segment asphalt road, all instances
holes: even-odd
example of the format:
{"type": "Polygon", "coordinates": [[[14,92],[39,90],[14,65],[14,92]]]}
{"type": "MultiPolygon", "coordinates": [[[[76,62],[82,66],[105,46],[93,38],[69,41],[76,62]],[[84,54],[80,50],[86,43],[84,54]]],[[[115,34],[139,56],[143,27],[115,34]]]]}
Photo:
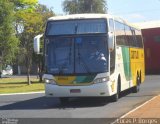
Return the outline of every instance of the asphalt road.
{"type": "MultiPolygon", "coordinates": [[[[146,76],[145,82],[141,85],[141,88],[139,93],[130,93],[130,91],[123,92],[119,101],[114,103],[112,102],[104,102],[100,99],[86,98],[75,99],[71,99],[69,103],[66,105],[61,105],[58,99],[56,98],[45,98],[43,94],[22,95],[4,96],[0,96],[0,118],[84,118],[98,118],[96,119],[103,118],[117,118],[123,115],[141,104],[150,99],[156,95],[160,94],[160,77],[159,75],[153,76],[146,76]]],[[[97,120],[92,119],[95,123],[96,121],[97,120]]],[[[101,119],[101,121],[107,121],[105,120],[101,119]]],[[[66,120],[63,121],[66,122],[66,120]]]]}

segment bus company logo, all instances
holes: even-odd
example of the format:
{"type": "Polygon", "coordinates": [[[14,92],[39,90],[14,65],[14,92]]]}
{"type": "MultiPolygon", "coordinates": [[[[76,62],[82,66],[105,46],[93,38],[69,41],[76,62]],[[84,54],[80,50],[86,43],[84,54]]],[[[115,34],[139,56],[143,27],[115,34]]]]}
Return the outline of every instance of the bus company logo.
{"type": "Polygon", "coordinates": [[[137,51],[131,51],[131,59],[139,59],[139,52],[137,51]]]}
{"type": "Polygon", "coordinates": [[[118,60],[122,59],[121,58],[121,54],[117,54],[118,60]]]}

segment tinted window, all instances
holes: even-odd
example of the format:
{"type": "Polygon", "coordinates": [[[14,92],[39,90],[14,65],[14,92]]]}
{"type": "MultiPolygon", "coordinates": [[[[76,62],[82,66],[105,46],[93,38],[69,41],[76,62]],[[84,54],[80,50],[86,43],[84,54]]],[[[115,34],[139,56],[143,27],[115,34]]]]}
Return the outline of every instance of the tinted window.
{"type": "Polygon", "coordinates": [[[128,43],[128,45],[132,46],[133,42],[132,44],[133,39],[131,29],[129,26],[125,25],[125,36],[128,43]]]}
{"type": "Polygon", "coordinates": [[[115,22],[115,27],[116,31],[115,29],[116,37],[116,41],[117,45],[127,45],[126,36],[125,38],[124,24],[123,24],[119,22],[115,22]]]}
{"type": "Polygon", "coordinates": [[[133,47],[138,47],[138,43],[135,32],[135,29],[131,28],[132,36],[132,42],[131,42],[133,47]]]}
{"type": "Polygon", "coordinates": [[[47,26],[47,30],[46,34],[48,35],[52,35],[67,34],[74,34],[75,33],[75,29],[76,23],[73,21],[66,21],[64,24],[64,21],[59,21],[55,22],[49,22],[47,26]]]}
{"type": "Polygon", "coordinates": [[[78,21],[77,34],[90,33],[106,33],[106,24],[104,20],[84,20],[82,21],[78,21]]]}
{"type": "Polygon", "coordinates": [[[48,22],[47,28],[46,31],[46,35],[63,35],[72,34],[70,35],[74,34],[78,34],[95,33],[106,33],[106,27],[107,29],[106,22],[104,19],[95,20],[95,19],[93,20],[76,20],[72,21],[74,20],[62,21],[54,21],[48,22]]]}
{"type": "Polygon", "coordinates": [[[142,39],[141,31],[137,30],[135,30],[136,37],[137,41],[138,47],[143,48],[143,44],[142,39]]]}
{"type": "Polygon", "coordinates": [[[46,50],[47,48],[46,55],[46,68],[48,73],[57,74],[84,74],[99,73],[103,73],[108,71],[108,54],[107,37],[105,36],[81,36],[77,37],[64,37],[48,38],[49,42],[46,42],[46,50]]]}

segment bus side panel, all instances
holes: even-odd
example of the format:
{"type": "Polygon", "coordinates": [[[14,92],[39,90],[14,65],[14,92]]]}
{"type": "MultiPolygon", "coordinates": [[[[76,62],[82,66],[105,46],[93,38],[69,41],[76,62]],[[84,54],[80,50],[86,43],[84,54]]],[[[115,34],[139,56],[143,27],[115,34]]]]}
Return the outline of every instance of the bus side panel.
{"type": "Polygon", "coordinates": [[[145,81],[144,80],[144,76],[145,78],[144,73],[144,69],[145,71],[144,66],[145,66],[144,63],[144,50],[140,48],[130,48],[130,60],[131,64],[130,62],[131,66],[131,73],[133,82],[133,86],[136,86],[137,77],[138,75],[141,76],[141,82],[145,81]]]}
{"type": "Polygon", "coordinates": [[[130,62],[130,57],[129,48],[127,47],[122,47],[122,51],[123,61],[125,76],[126,80],[129,81],[131,80],[131,75],[130,62]]]}
{"type": "Polygon", "coordinates": [[[117,58],[116,60],[116,64],[117,70],[121,77],[121,91],[122,91],[129,88],[130,86],[130,80],[131,79],[130,75],[131,77],[130,72],[130,66],[129,62],[130,64],[129,52],[129,48],[127,47],[121,46],[117,46],[116,53],[117,58]]]}

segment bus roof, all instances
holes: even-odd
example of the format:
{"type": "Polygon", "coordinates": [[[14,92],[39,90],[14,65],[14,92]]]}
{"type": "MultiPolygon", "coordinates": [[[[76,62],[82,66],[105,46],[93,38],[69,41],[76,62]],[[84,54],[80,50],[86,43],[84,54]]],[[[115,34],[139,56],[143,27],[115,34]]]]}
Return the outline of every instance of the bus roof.
{"type": "Polygon", "coordinates": [[[88,13],[90,14],[73,14],[69,15],[59,16],[50,17],[48,20],[48,21],[57,20],[63,20],[78,19],[91,19],[106,18],[107,19],[108,18],[112,18],[120,22],[124,22],[122,23],[127,22],[122,19],[118,17],[108,14],[97,14],[91,13],[93,14],[88,13]]]}
{"type": "Polygon", "coordinates": [[[98,18],[112,18],[114,17],[108,14],[73,14],[71,15],[57,16],[52,17],[48,19],[49,21],[52,20],[64,20],[77,19],[85,19],[98,18]]]}
{"type": "Polygon", "coordinates": [[[79,19],[94,19],[107,18],[105,19],[111,18],[122,23],[124,23],[138,29],[138,27],[137,26],[130,23],[129,23],[123,19],[119,17],[108,14],[97,14],[91,13],[93,14],[87,13],[89,14],[73,14],[69,15],[57,16],[51,17],[47,20],[50,21],[64,20],[68,20],[72,19],[70,20],[79,19]]]}

